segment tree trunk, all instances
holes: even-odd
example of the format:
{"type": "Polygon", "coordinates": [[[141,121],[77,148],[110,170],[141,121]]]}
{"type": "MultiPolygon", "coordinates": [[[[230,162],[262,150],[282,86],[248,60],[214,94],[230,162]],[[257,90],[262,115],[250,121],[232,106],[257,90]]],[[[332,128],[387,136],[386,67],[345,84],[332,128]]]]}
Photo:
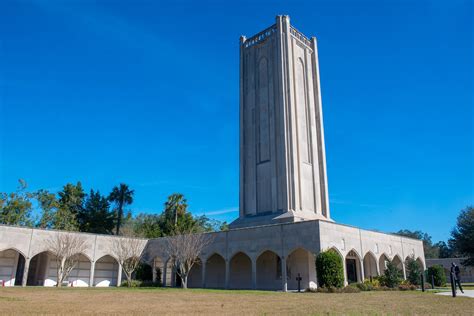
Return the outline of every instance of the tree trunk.
{"type": "Polygon", "coordinates": [[[118,209],[117,220],[116,235],[119,235],[120,231],[123,214],[123,198],[122,196],[119,202],[118,209]]]}
{"type": "Polygon", "coordinates": [[[127,280],[127,285],[129,288],[132,287],[132,273],[129,273],[125,271],[125,273],[127,280]]]}
{"type": "Polygon", "coordinates": [[[56,263],[60,265],[59,266],[57,272],[57,287],[62,287],[62,283],[64,276],[64,265],[65,260],[63,257],[60,262],[58,262],[56,263]]]}
{"type": "Polygon", "coordinates": [[[188,288],[187,285],[187,281],[188,277],[186,273],[185,276],[184,274],[181,278],[182,282],[182,287],[183,289],[187,289],[188,288]]]}
{"type": "Polygon", "coordinates": [[[56,287],[61,287],[61,283],[62,283],[60,279],[61,279],[59,270],[57,273],[57,282],[56,287]]]}

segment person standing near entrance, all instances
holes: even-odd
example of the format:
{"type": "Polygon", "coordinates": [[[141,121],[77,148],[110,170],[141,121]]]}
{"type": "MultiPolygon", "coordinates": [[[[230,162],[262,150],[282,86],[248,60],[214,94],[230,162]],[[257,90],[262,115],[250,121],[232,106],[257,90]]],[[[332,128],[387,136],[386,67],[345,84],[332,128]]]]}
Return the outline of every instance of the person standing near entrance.
{"type": "Polygon", "coordinates": [[[455,286],[459,286],[460,291],[464,294],[463,289],[461,285],[460,274],[460,269],[453,261],[451,269],[451,274],[453,274],[454,286],[455,289],[457,287],[455,286]]]}

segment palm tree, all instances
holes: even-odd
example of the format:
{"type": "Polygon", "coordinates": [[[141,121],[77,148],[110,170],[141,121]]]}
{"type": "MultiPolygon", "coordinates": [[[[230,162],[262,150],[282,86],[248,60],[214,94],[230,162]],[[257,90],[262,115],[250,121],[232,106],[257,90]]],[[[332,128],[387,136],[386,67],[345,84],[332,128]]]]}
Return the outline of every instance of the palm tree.
{"type": "Polygon", "coordinates": [[[173,194],[169,196],[167,201],[165,203],[165,212],[173,212],[174,220],[174,225],[176,228],[178,221],[178,216],[182,216],[187,210],[187,200],[185,199],[183,194],[177,193],[173,193],[173,194]]]}
{"type": "Polygon", "coordinates": [[[122,183],[117,187],[116,185],[113,189],[108,198],[109,201],[115,203],[116,207],[117,214],[117,218],[116,235],[119,235],[122,223],[123,213],[123,209],[124,207],[133,203],[133,198],[134,190],[129,189],[128,185],[122,183]]]}

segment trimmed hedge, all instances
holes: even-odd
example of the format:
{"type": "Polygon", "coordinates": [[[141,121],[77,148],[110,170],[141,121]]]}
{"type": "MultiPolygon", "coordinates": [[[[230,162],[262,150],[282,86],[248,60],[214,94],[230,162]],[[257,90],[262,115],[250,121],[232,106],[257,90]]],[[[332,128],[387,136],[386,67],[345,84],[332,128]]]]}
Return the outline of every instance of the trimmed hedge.
{"type": "Polygon", "coordinates": [[[324,287],[328,288],[332,287],[341,288],[344,286],[344,277],[343,262],[341,257],[334,250],[329,250],[319,253],[316,259],[316,267],[318,278],[318,282],[320,287],[324,287]]]}
{"type": "Polygon", "coordinates": [[[445,286],[446,284],[446,277],[444,269],[441,265],[433,265],[427,269],[427,278],[426,282],[431,284],[431,277],[433,274],[434,278],[434,285],[437,286],[445,286]]]}

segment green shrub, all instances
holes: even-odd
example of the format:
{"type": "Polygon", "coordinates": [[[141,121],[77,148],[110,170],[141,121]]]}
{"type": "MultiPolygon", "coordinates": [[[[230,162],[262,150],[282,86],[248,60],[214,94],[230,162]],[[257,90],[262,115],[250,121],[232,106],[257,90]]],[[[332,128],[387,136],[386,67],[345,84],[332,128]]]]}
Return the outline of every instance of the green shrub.
{"type": "Polygon", "coordinates": [[[374,290],[374,287],[370,281],[369,282],[359,283],[355,283],[355,286],[361,290],[362,291],[370,291],[374,290]]]}
{"type": "Polygon", "coordinates": [[[364,282],[364,284],[372,286],[374,288],[380,287],[380,278],[378,275],[377,277],[373,277],[371,281],[371,279],[366,279],[364,282]]]}
{"type": "Polygon", "coordinates": [[[148,264],[143,262],[140,262],[140,263],[135,271],[134,275],[134,279],[144,281],[151,281],[153,278],[152,268],[151,265],[148,264]]]}
{"type": "Polygon", "coordinates": [[[386,270],[384,271],[384,275],[380,277],[380,281],[381,285],[386,286],[390,288],[395,288],[400,284],[402,280],[401,275],[402,274],[400,270],[390,261],[388,261],[386,270]]]}
{"type": "Polygon", "coordinates": [[[316,259],[316,266],[318,277],[320,287],[333,287],[342,288],[344,285],[344,276],[343,263],[342,259],[334,250],[330,250],[319,253],[316,259]]]}
{"type": "Polygon", "coordinates": [[[431,278],[433,275],[434,279],[434,285],[437,286],[445,286],[446,282],[446,277],[444,269],[441,265],[433,265],[427,269],[427,283],[431,283],[431,278]]]}
{"type": "MultiPolygon", "coordinates": [[[[129,287],[140,287],[142,283],[142,281],[138,280],[132,280],[131,282],[131,286],[129,287]]],[[[123,280],[125,281],[122,281],[121,286],[122,287],[128,287],[128,283],[127,280],[123,280]]]]}
{"type": "Polygon", "coordinates": [[[415,285],[419,285],[421,282],[421,273],[423,272],[419,265],[416,261],[413,255],[412,255],[405,260],[405,264],[407,273],[407,279],[411,284],[415,285]]]}

